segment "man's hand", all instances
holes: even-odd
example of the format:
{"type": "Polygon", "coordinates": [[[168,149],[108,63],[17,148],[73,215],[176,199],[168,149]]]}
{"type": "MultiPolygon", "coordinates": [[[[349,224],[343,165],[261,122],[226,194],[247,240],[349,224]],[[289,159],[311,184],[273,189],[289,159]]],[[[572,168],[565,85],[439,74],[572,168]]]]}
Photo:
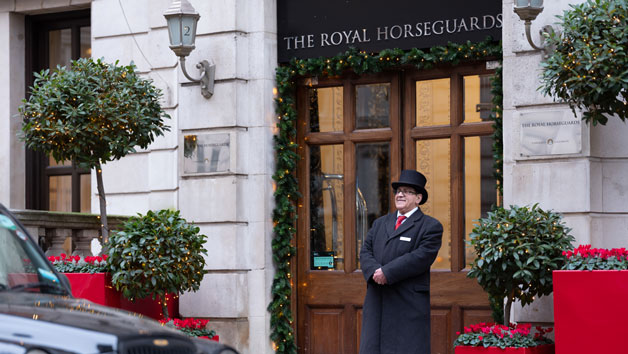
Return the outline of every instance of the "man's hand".
{"type": "Polygon", "coordinates": [[[373,277],[373,279],[377,284],[381,285],[385,285],[387,282],[387,280],[381,268],[379,268],[374,272],[373,277]]]}

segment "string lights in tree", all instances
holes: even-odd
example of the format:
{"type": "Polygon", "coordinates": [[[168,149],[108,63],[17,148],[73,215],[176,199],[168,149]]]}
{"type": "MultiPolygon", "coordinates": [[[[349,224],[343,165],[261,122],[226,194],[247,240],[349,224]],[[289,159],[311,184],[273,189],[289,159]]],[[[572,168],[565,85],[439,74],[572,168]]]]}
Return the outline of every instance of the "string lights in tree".
{"type": "Polygon", "coordinates": [[[617,115],[624,122],[628,116],[628,43],[628,2],[624,0],[589,0],[581,4],[574,5],[560,17],[561,32],[551,34],[547,40],[548,45],[556,48],[542,64],[542,92],[568,103],[575,115],[577,109],[583,110],[582,119],[593,124],[606,124],[609,116],[617,115]]]}

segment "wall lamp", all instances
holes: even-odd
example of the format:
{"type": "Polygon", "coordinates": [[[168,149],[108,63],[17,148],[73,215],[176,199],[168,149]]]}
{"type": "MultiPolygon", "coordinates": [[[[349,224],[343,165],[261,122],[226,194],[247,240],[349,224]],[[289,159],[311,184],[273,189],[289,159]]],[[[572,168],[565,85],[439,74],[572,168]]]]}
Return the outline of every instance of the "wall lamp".
{"type": "MultiPolygon", "coordinates": [[[[533,43],[531,36],[531,23],[543,10],[543,0],[515,0],[514,7],[514,12],[518,15],[521,20],[525,21],[525,30],[527,39],[532,48],[544,51],[546,58],[554,49],[553,47],[545,46],[538,46],[533,43]]],[[[553,28],[549,25],[545,25],[540,31],[542,38],[546,34],[550,34],[554,32],[553,28]]]]}
{"type": "Polygon", "coordinates": [[[200,78],[196,79],[191,77],[186,70],[185,59],[195,48],[195,41],[197,25],[200,16],[187,0],[175,0],[163,15],[166,18],[170,42],[170,48],[179,58],[181,65],[182,71],[186,78],[191,81],[200,83],[201,93],[205,98],[209,99],[213,94],[214,88],[215,66],[212,61],[204,60],[200,61],[196,66],[200,71],[200,78]]]}

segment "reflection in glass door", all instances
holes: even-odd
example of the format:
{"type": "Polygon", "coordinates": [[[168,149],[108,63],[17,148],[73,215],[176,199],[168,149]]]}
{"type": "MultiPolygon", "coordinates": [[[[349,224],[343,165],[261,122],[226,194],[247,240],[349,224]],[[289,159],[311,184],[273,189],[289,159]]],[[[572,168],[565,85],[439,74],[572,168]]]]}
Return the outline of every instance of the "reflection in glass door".
{"type": "Polygon", "coordinates": [[[355,255],[357,264],[359,269],[359,252],[368,231],[375,219],[388,213],[391,190],[390,183],[390,143],[386,142],[380,143],[362,143],[356,144],[356,250],[359,251],[355,255]]]}
{"type": "Polygon", "coordinates": [[[310,233],[311,269],[323,270],[344,269],[344,216],[342,212],[344,208],[343,145],[324,145],[310,147],[310,233]]]}
{"type": "Polygon", "coordinates": [[[428,201],[420,208],[423,212],[436,218],[443,224],[444,229],[441,249],[431,270],[432,336],[432,352],[452,353],[451,343],[464,325],[491,320],[487,295],[475,281],[466,277],[466,266],[475,256],[465,243],[475,220],[483,216],[496,202],[497,188],[493,177],[492,154],[492,122],[489,117],[492,107],[490,88],[490,72],[481,64],[457,67],[425,73],[418,72],[408,76],[405,83],[408,99],[404,125],[405,146],[409,149],[404,153],[405,168],[416,168],[427,177],[428,201]]]}
{"type": "Polygon", "coordinates": [[[297,243],[298,344],[303,352],[320,353],[357,353],[361,320],[361,308],[365,291],[364,281],[359,266],[359,251],[370,226],[376,218],[389,212],[392,197],[390,184],[392,172],[399,169],[399,80],[397,75],[385,74],[365,80],[348,79],[319,79],[319,86],[302,86],[299,92],[299,113],[302,120],[298,126],[298,142],[302,159],[299,169],[301,200],[298,218],[297,243]]]}

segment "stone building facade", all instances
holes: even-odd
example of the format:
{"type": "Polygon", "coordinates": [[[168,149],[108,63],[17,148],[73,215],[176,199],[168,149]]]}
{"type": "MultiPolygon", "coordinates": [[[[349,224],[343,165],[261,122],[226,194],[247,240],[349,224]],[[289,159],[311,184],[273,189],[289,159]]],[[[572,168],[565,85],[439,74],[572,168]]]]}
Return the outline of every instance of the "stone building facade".
{"type": "MultiPolygon", "coordinates": [[[[133,61],[141,73],[163,91],[163,107],[171,117],[167,123],[172,129],[146,149],[104,166],[103,173],[109,214],[128,215],[164,208],[178,208],[187,220],[194,222],[208,238],[207,273],[199,291],[180,296],[181,316],[211,318],[210,326],[219,333],[222,342],[232,345],[243,353],[271,353],[270,316],[266,309],[270,301],[270,288],[274,275],[271,249],[272,229],[274,154],[272,137],[276,133],[275,94],[275,69],[277,65],[277,0],[189,0],[201,16],[198,26],[195,49],[187,59],[188,71],[196,75],[193,65],[200,60],[211,59],[216,65],[216,82],[213,98],[204,99],[197,84],[189,83],[182,73],[176,56],[168,47],[168,34],[163,14],[172,0],[2,0],[0,6],[0,96],[0,157],[0,202],[13,209],[28,209],[27,153],[16,135],[20,128],[18,106],[25,97],[30,75],[28,53],[31,49],[29,21],[38,16],[54,17],[68,12],[89,10],[89,52],[92,57],[125,64],[133,61]],[[222,148],[213,159],[199,158],[191,162],[185,153],[186,137],[193,136],[209,144],[219,144],[222,148]],[[220,166],[202,166],[217,159],[220,166]]],[[[578,242],[599,247],[625,247],[628,227],[628,204],[624,197],[628,190],[628,145],[624,142],[628,127],[617,119],[610,119],[607,126],[592,127],[581,123],[579,148],[574,153],[527,155],[522,152],[522,122],[535,114],[572,114],[567,106],[542,95],[538,90],[542,52],[532,50],[526,40],[522,22],[512,10],[514,0],[503,0],[504,178],[504,205],[534,204],[562,213],[578,242]]],[[[539,43],[538,29],[542,26],[556,22],[555,17],[576,0],[546,1],[544,10],[532,25],[533,38],[539,43]]],[[[515,310],[513,319],[552,323],[551,297],[530,308],[515,310]]],[[[89,211],[98,213],[98,199],[92,186],[89,211]]],[[[97,185],[92,173],[91,186],[97,185]]]]}
{"type": "MultiPolygon", "coordinates": [[[[572,119],[573,114],[568,106],[542,94],[537,88],[542,85],[539,80],[544,52],[532,49],[525,36],[524,22],[512,11],[514,0],[503,0],[504,23],[503,36],[504,99],[504,205],[522,205],[538,203],[540,207],[563,213],[565,223],[571,228],[577,244],[590,244],[594,247],[605,248],[626,247],[628,228],[628,204],[624,196],[628,189],[628,181],[624,178],[628,164],[628,150],[623,137],[628,133],[628,126],[616,117],[610,118],[606,126],[593,126],[583,122],[580,126],[580,145],[569,153],[527,155],[522,144],[522,126],[529,117],[546,114],[566,120],[572,119]]],[[[579,4],[585,1],[559,0],[544,2],[544,10],[532,23],[532,38],[537,45],[541,44],[540,29],[546,25],[552,25],[554,29],[560,31],[557,16],[569,9],[569,4],[579,4]]],[[[553,310],[551,297],[544,297],[534,306],[516,309],[514,319],[553,323],[553,310]]]]}

